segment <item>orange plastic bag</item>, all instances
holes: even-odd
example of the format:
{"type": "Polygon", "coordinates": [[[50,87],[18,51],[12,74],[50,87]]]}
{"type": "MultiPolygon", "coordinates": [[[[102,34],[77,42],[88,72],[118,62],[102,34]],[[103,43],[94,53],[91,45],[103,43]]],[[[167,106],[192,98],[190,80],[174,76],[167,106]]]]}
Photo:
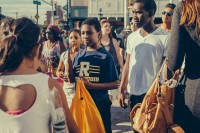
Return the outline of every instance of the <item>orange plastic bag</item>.
{"type": "Polygon", "coordinates": [[[81,80],[77,80],[75,96],[74,96],[71,107],[70,108],[71,113],[77,124],[81,132],[82,133],[105,133],[105,130],[103,122],[100,114],[92,98],[89,93],[85,87],[84,83],[81,80]]]}

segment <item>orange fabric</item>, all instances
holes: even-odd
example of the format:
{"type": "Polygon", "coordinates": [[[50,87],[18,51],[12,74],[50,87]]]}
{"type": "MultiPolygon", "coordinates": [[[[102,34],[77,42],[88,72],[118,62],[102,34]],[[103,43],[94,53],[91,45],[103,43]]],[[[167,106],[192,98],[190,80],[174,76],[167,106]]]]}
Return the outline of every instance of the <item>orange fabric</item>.
{"type": "Polygon", "coordinates": [[[77,80],[76,86],[76,90],[75,95],[73,99],[72,104],[70,108],[71,113],[77,124],[81,132],[82,133],[105,133],[105,130],[103,122],[100,114],[92,98],[87,90],[84,85],[84,84],[81,80],[77,80]]]}

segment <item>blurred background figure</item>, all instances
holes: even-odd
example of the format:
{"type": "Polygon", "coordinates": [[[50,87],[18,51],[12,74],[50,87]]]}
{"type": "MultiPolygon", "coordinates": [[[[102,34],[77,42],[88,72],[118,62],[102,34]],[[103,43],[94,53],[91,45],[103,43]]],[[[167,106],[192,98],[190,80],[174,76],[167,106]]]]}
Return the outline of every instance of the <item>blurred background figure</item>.
{"type": "Polygon", "coordinates": [[[164,11],[162,11],[162,24],[158,24],[157,26],[159,26],[166,31],[169,32],[171,31],[171,27],[172,19],[174,11],[174,8],[177,6],[175,4],[169,3],[165,6],[164,11]]]}
{"type": "Polygon", "coordinates": [[[49,26],[46,31],[46,35],[47,41],[44,42],[43,46],[42,55],[42,59],[41,59],[44,63],[41,67],[42,71],[45,72],[51,72],[55,76],[57,66],[58,66],[61,53],[65,51],[66,49],[62,42],[60,41],[61,39],[59,35],[60,35],[60,31],[58,27],[51,25],[53,26],[49,26]],[[52,69],[53,68],[55,69],[52,69]]]}
{"type": "Polygon", "coordinates": [[[134,20],[133,18],[130,23],[130,27],[132,32],[136,31],[136,30],[139,28],[135,25],[134,20]]]}
{"type": "Polygon", "coordinates": [[[75,91],[74,84],[75,83],[70,83],[68,75],[68,70],[69,66],[68,65],[69,53],[70,52],[71,57],[72,61],[78,52],[80,48],[81,42],[81,34],[79,30],[77,29],[73,29],[69,31],[69,50],[62,53],[60,59],[60,60],[57,71],[56,73],[58,77],[62,78],[64,81],[63,89],[67,97],[68,105],[71,106],[72,100],[74,96],[75,91]]]}
{"type": "Polygon", "coordinates": [[[12,25],[15,19],[8,17],[7,17],[3,19],[0,24],[0,40],[4,40],[3,39],[11,34],[12,34],[13,30],[13,29],[12,25]]]}
{"type": "Polygon", "coordinates": [[[123,53],[123,58],[124,64],[126,59],[126,54],[127,42],[127,38],[130,33],[132,33],[132,31],[130,27],[131,26],[128,26],[123,29],[124,38],[123,41],[124,39],[123,53]]]}
{"type": "Polygon", "coordinates": [[[46,34],[46,32],[47,28],[45,27],[41,29],[41,36],[42,42],[47,41],[46,34]]]}
{"type": "MultiPolygon", "coordinates": [[[[115,65],[119,76],[120,74],[120,68],[122,71],[123,67],[124,63],[123,64],[123,59],[122,55],[123,49],[118,47],[120,46],[119,45],[116,39],[114,38],[113,37],[111,31],[111,26],[108,20],[104,19],[102,19],[100,23],[101,25],[101,35],[99,39],[100,40],[100,44],[102,44],[102,45],[112,56],[114,60],[115,65]]],[[[112,96],[114,98],[116,98],[118,90],[109,90],[111,97],[112,100],[112,96]]]]}
{"type": "Polygon", "coordinates": [[[75,24],[74,28],[80,30],[81,25],[81,21],[76,21],[75,24]]]}
{"type": "Polygon", "coordinates": [[[66,50],[69,50],[69,44],[68,35],[68,31],[66,30],[62,30],[61,34],[62,40],[63,43],[66,48],[66,50]]]}

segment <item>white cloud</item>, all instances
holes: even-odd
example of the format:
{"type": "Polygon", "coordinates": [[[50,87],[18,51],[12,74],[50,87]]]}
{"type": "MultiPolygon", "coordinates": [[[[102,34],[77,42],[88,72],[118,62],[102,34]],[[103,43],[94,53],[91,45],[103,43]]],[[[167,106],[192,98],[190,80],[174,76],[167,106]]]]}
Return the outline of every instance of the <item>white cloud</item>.
{"type": "MultiPolygon", "coordinates": [[[[0,0],[0,5],[2,8],[2,14],[4,14],[4,15],[16,18],[16,12],[18,13],[18,17],[26,16],[27,17],[35,19],[36,11],[36,6],[37,5],[33,4],[33,0],[0,0]]],[[[43,23],[46,18],[46,11],[51,10],[51,6],[45,3],[40,0],[41,1],[41,5],[39,5],[39,16],[40,16],[39,20],[39,24],[43,24],[43,23]]],[[[58,5],[64,6],[66,4],[66,0],[57,0],[58,5]]],[[[45,0],[49,2],[51,1],[49,0],[45,0]]]]}

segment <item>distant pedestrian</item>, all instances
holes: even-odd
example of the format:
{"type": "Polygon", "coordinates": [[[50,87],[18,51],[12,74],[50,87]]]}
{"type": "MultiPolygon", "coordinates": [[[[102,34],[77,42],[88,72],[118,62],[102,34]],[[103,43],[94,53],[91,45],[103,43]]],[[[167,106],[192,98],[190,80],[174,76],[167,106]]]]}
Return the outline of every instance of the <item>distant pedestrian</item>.
{"type": "Polygon", "coordinates": [[[52,63],[56,65],[54,66],[58,66],[59,61],[60,57],[60,56],[66,49],[62,42],[60,40],[60,36],[59,38],[60,31],[58,27],[56,26],[49,26],[46,31],[47,42],[46,40],[43,45],[42,56],[42,62],[44,62],[44,66],[43,64],[41,67],[44,73],[45,72],[51,72],[51,66],[52,62],[54,62],[52,63]]]}
{"type": "Polygon", "coordinates": [[[72,102],[73,96],[74,98],[75,88],[74,83],[70,83],[68,75],[68,67],[69,69],[68,63],[69,55],[68,53],[69,51],[73,61],[76,55],[80,49],[81,41],[81,35],[80,30],[76,29],[73,29],[69,31],[69,50],[66,51],[62,53],[60,57],[60,61],[57,70],[56,75],[64,80],[63,90],[67,96],[68,105],[70,106],[72,102]]]}
{"type": "MultiPolygon", "coordinates": [[[[123,68],[124,63],[123,62],[123,49],[119,47],[119,45],[116,39],[112,37],[111,28],[111,26],[108,20],[104,19],[102,19],[100,23],[101,25],[101,35],[99,39],[101,44],[112,56],[114,60],[115,65],[119,76],[123,68]]],[[[118,90],[117,89],[116,87],[115,90],[109,90],[109,92],[111,100],[116,99],[118,90]]]]}
{"type": "Polygon", "coordinates": [[[171,27],[172,19],[174,11],[174,8],[177,6],[175,4],[169,3],[165,6],[165,7],[163,11],[162,12],[162,23],[157,25],[158,26],[159,26],[166,31],[169,32],[171,31],[171,27]]]}

